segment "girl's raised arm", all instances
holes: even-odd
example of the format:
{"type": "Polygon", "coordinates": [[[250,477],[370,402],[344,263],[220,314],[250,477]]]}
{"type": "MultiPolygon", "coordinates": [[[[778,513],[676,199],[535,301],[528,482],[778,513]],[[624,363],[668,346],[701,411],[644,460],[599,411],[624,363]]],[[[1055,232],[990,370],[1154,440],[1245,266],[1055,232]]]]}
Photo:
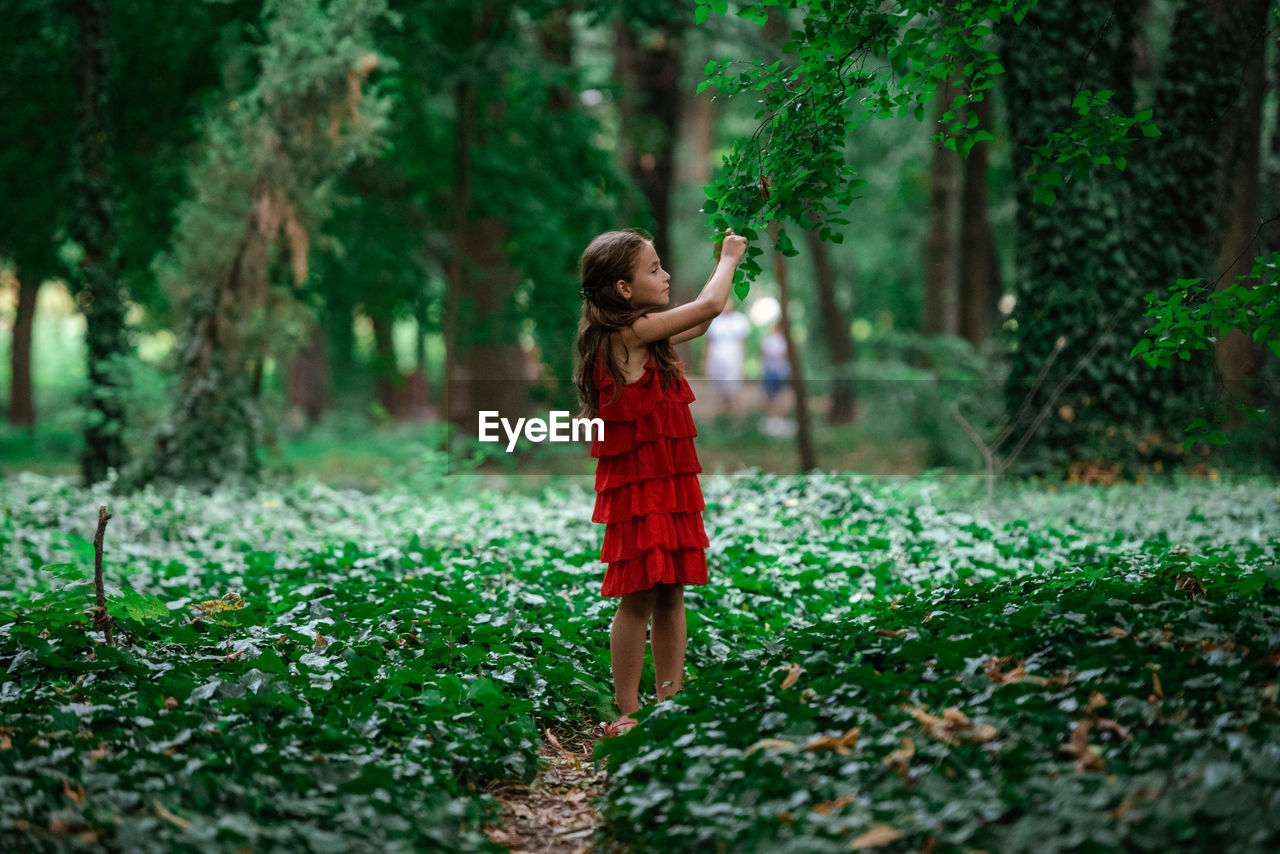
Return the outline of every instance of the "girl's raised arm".
{"type": "Polygon", "coordinates": [[[622,332],[624,340],[630,338],[642,345],[672,337],[674,343],[696,337],[701,331],[687,336],[682,334],[702,327],[701,332],[718,315],[722,312],[731,288],[735,271],[745,252],[747,240],[727,229],[716,268],[695,300],[664,312],[644,315],[622,332]]]}

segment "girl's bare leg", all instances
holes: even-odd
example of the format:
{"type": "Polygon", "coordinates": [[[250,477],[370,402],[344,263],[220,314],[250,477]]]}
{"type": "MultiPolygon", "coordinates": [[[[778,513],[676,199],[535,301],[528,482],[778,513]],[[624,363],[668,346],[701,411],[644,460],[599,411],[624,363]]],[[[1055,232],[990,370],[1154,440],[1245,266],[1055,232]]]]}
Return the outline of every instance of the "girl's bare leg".
{"type": "Polygon", "coordinates": [[[680,584],[661,584],[656,587],[658,594],[654,609],[651,643],[655,667],[656,695],[659,702],[678,692],[682,686],[687,640],[687,631],[684,601],[684,586],[680,584]]]}
{"type": "Polygon", "coordinates": [[[658,597],[657,587],[622,596],[611,627],[611,658],[615,690],[615,701],[620,715],[627,716],[635,713],[640,707],[638,697],[639,685],[644,663],[647,627],[658,597]]]}

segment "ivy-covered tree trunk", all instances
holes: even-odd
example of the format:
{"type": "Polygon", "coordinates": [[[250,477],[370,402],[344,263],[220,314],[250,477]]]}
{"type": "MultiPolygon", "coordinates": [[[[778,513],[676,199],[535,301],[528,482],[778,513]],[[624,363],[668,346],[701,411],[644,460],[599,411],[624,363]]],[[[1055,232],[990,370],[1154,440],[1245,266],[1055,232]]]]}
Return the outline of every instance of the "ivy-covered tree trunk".
{"type": "Polygon", "coordinates": [[[37,274],[24,275],[20,269],[17,277],[18,297],[12,334],[10,366],[10,398],[7,418],[14,426],[31,427],[36,424],[36,413],[31,376],[32,336],[38,293],[42,278],[37,274]]]}
{"type": "MultiPolygon", "coordinates": [[[[1262,87],[1269,0],[1214,1],[1184,0],[1177,5],[1168,52],[1173,57],[1195,57],[1195,61],[1167,62],[1156,87],[1155,118],[1162,132],[1142,153],[1139,176],[1142,223],[1146,235],[1160,235],[1160,240],[1144,239],[1133,243],[1146,290],[1163,294],[1178,278],[1201,278],[1224,285],[1250,269],[1262,246],[1250,246],[1256,234],[1262,87]]],[[[1216,393],[1216,383],[1203,363],[1176,361],[1164,378],[1174,392],[1194,408],[1180,413],[1173,423],[1185,426],[1216,393]]],[[[1219,366],[1230,384],[1242,383],[1250,370],[1247,343],[1232,355],[1231,343],[1219,351],[1219,366]]]]}
{"type": "Polygon", "coordinates": [[[144,461],[140,480],[178,482],[205,488],[224,480],[256,479],[261,469],[257,452],[260,424],[252,387],[252,358],[246,346],[245,326],[248,315],[263,308],[267,286],[267,254],[269,243],[279,226],[278,197],[266,183],[260,183],[241,237],[224,275],[208,290],[195,296],[181,337],[179,397],[172,415],[159,431],[152,455],[144,461]]]}
{"type": "Polygon", "coordinates": [[[118,360],[131,351],[125,320],[126,307],[112,215],[112,186],[111,163],[113,133],[109,119],[111,88],[109,68],[111,3],[107,0],[76,0],[74,7],[79,33],[79,102],[72,172],[74,206],[69,233],[77,248],[69,282],[86,319],[88,382],[84,397],[86,413],[81,472],[86,485],[104,480],[110,470],[122,468],[127,461],[125,401],[127,370],[118,360]]]}
{"type": "Polygon", "coordinates": [[[1155,239],[1129,220],[1135,202],[1127,175],[1112,166],[1095,166],[1058,187],[1056,203],[1050,207],[1033,199],[1031,147],[1045,144],[1053,132],[1071,127],[1078,116],[1072,102],[1077,91],[1112,90],[1111,106],[1123,114],[1132,114],[1134,8],[1104,0],[1041,0],[1018,25],[1005,25],[1002,49],[1017,198],[1014,289],[1016,301],[1005,403],[1013,419],[1010,445],[1001,449],[1007,464],[1018,458],[1041,471],[1086,459],[1117,460],[1128,456],[1147,433],[1168,422],[1168,397],[1154,375],[1127,357],[1136,338],[1147,285],[1131,254],[1133,241],[1155,239]]]}
{"type": "Polygon", "coordinates": [[[156,263],[169,293],[186,297],[187,316],[179,349],[180,383],[174,409],[158,431],[152,452],[130,473],[132,482],[167,481],[207,488],[226,480],[252,479],[259,474],[259,414],[254,392],[264,360],[273,353],[289,357],[304,341],[281,344],[291,329],[306,328],[292,294],[308,279],[311,233],[329,214],[324,186],[353,162],[377,149],[385,125],[386,101],[364,96],[363,81],[379,64],[371,48],[373,29],[386,21],[384,0],[267,0],[263,13],[267,38],[258,51],[260,66],[255,86],[230,98],[227,107],[208,121],[206,155],[193,169],[195,196],[180,207],[172,249],[156,263]]]}
{"type": "MultiPolygon", "coordinates": [[[[962,167],[962,183],[960,207],[960,267],[958,277],[959,334],[976,347],[988,338],[990,322],[1000,295],[1001,279],[995,236],[989,218],[988,172],[990,142],[980,140],[972,148],[962,167]]],[[[975,102],[968,108],[978,117],[979,128],[991,128],[991,101],[985,98],[975,102]]]]}

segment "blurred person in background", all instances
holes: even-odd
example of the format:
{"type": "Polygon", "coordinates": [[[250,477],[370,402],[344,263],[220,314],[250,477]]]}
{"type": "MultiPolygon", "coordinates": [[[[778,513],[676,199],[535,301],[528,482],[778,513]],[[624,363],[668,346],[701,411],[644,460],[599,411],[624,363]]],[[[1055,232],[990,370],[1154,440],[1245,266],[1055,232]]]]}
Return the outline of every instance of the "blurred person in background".
{"type": "Polygon", "coordinates": [[[791,374],[786,342],[779,320],[761,342],[761,374],[766,403],[766,415],[760,425],[760,432],[775,436],[788,436],[794,434],[795,423],[784,417],[785,405],[782,393],[788,384],[791,374]]]}
{"type": "Polygon", "coordinates": [[[727,416],[735,416],[738,411],[738,396],[742,386],[746,339],[750,333],[751,325],[747,317],[727,303],[723,310],[712,322],[706,333],[707,343],[705,354],[705,375],[712,383],[720,402],[721,412],[727,416]]]}

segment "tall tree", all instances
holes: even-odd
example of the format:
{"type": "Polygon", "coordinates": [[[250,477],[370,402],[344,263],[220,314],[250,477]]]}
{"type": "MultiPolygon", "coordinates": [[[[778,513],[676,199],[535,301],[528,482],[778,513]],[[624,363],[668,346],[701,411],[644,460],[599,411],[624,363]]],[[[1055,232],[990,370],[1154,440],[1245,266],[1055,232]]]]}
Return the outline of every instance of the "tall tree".
{"type": "Polygon", "coordinates": [[[796,411],[796,438],[801,470],[808,471],[817,468],[818,464],[812,436],[812,421],[809,408],[808,389],[803,368],[803,360],[791,334],[792,324],[790,313],[791,296],[785,254],[775,247],[774,258],[775,277],[779,290],[779,301],[781,309],[781,327],[791,371],[790,382],[794,395],[796,411]]]}
{"type": "Polygon", "coordinates": [[[269,0],[263,11],[266,41],[256,55],[259,63],[255,86],[231,100],[207,125],[208,148],[191,179],[197,195],[180,209],[173,250],[159,264],[172,290],[179,293],[187,282],[194,283],[179,353],[181,376],[176,407],[158,433],[155,448],[134,472],[135,479],[176,481],[202,486],[258,474],[258,412],[253,396],[253,379],[267,353],[271,320],[293,302],[289,292],[307,280],[312,235],[328,213],[324,186],[355,159],[377,150],[388,105],[383,98],[365,96],[363,82],[378,64],[371,34],[388,16],[383,0],[269,0]],[[273,283],[273,270],[286,271],[287,281],[273,283]]]}
{"type": "MultiPolygon", "coordinates": [[[[924,275],[923,330],[925,335],[954,334],[958,332],[958,288],[960,272],[961,238],[960,230],[962,169],[959,153],[936,142],[931,149],[929,175],[929,225],[924,246],[924,275]]],[[[948,80],[938,91],[935,97],[938,124],[946,124],[947,114],[952,111],[953,89],[948,80]]]]}
{"type": "Polygon", "coordinates": [[[630,15],[620,15],[615,24],[615,74],[620,83],[620,139],[625,169],[647,200],[652,218],[655,241],[660,250],[669,252],[671,247],[670,226],[676,143],[682,106],[686,98],[680,87],[682,50],[679,31],[687,25],[686,16],[672,8],[658,20],[648,23],[638,22],[630,15]]]}
{"type": "MultiPolygon", "coordinates": [[[[0,20],[5,21],[5,49],[0,55],[0,156],[0,198],[23,200],[22,204],[0,205],[0,254],[15,262],[21,287],[12,363],[14,390],[30,388],[30,328],[37,289],[46,278],[68,273],[58,259],[61,242],[63,262],[81,257],[79,239],[92,225],[82,220],[91,207],[84,193],[105,192],[109,203],[114,263],[123,293],[147,309],[151,323],[164,323],[164,297],[156,290],[150,262],[170,230],[175,198],[182,194],[187,149],[195,141],[198,110],[208,89],[221,85],[225,36],[258,11],[256,0],[187,4],[110,4],[102,9],[77,3],[34,0],[0,0],[0,20]],[[100,21],[105,78],[85,75],[80,22],[86,15],[100,21]],[[92,117],[107,133],[83,141],[97,147],[98,155],[85,150],[76,126],[86,107],[82,94],[88,84],[107,88],[92,117]],[[88,180],[78,153],[106,157],[108,184],[88,180]],[[73,188],[81,200],[73,203],[73,188]]],[[[34,419],[34,409],[19,399],[10,416],[34,419]]],[[[67,280],[74,289],[84,277],[77,273],[67,280]]]]}
{"type": "Polygon", "coordinates": [[[855,351],[848,317],[852,312],[839,301],[836,275],[830,258],[830,245],[813,230],[806,230],[805,235],[814,267],[814,277],[821,314],[823,337],[827,344],[832,372],[830,405],[827,415],[829,423],[840,424],[852,421],[856,413],[856,392],[853,375],[855,351]]]}
{"type": "Polygon", "coordinates": [[[1039,169],[1034,150],[1077,121],[1080,98],[1094,92],[1114,92],[1105,108],[1127,115],[1134,107],[1133,67],[1134,7],[1105,0],[1041,0],[1019,25],[1005,27],[1002,53],[1017,185],[1015,315],[1017,326],[1006,389],[1008,412],[1015,414],[1007,460],[1018,456],[1034,437],[1040,465],[1061,464],[1084,457],[1115,459],[1119,447],[1137,440],[1118,436],[1115,424],[1146,433],[1164,422],[1165,395],[1153,386],[1152,377],[1128,365],[1128,329],[1145,290],[1132,251],[1134,226],[1129,219],[1137,203],[1130,180],[1110,165],[1086,166],[1059,187],[1052,207],[1037,200],[1039,169]]]}
{"type": "MultiPolygon", "coordinates": [[[[502,134],[507,105],[499,87],[464,73],[454,85],[455,184],[452,195],[450,255],[447,266],[448,297],[446,311],[447,379],[449,386],[448,418],[467,427],[475,424],[476,411],[490,409],[520,417],[527,403],[523,360],[511,317],[518,277],[505,251],[510,234],[501,205],[493,205],[491,198],[474,193],[476,148],[492,151],[494,139],[502,134]]],[[[494,54],[493,45],[511,36],[513,4],[499,0],[485,0],[471,9],[469,34],[463,50],[472,55],[481,70],[494,54]]]]}
{"type": "MultiPolygon", "coordinates": [[[[1234,2],[1182,0],[1176,6],[1169,41],[1170,57],[1196,56],[1196,62],[1166,62],[1157,84],[1154,112],[1163,134],[1148,143],[1136,174],[1144,233],[1164,235],[1164,241],[1135,241],[1146,289],[1163,296],[1178,279],[1200,278],[1224,288],[1249,271],[1262,246],[1254,242],[1258,228],[1262,96],[1264,87],[1269,0],[1234,2]]],[[[1256,366],[1256,354],[1245,338],[1227,334],[1217,347],[1217,368],[1231,395],[1243,390],[1256,366]]],[[[1217,394],[1200,364],[1176,361],[1164,383],[1185,390],[1180,397],[1200,406],[1217,394]]],[[[1184,426],[1195,413],[1184,413],[1174,423],[1184,426]]]]}
{"type": "MultiPolygon", "coordinates": [[[[1232,109],[1223,115],[1222,151],[1223,170],[1217,203],[1222,214],[1216,263],[1217,281],[1224,287],[1249,274],[1254,256],[1262,253],[1258,234],[1263,102],[1266,88],[1266,41],[1269,0],[1239,0],[1233,3],[1217,2],[1209,4],[1210,28],[1216,38],[1213,46],[1227,55],[1234,54],[1239,62],[1239,90],[1232,109]]],[[[1247,402],[1252,396],[1251,382],[1258,374],[1262,352],[1241,330],[1233,329],[1222,334],[1215,352],[1216,367],[1225,385],[1229,400],[1247,402]]]]}
{"type": "Polygon", "coordinates": [[[31,364],[32,342],[36,304],[40,282],[36,273],[32,282],[22,277],[17,278],[18,296],[11,340],[10,393],[8,420],[16,426],[33,427],[36,422],[36,413],[32,383],[31,364]]]}
{"type": "Polygon", "coordinates": [[[78,34],[78,105],[72,174],[73,211],[69,232],[76,248],[71,253],[70,283],[87,321],[88,384],[85,397],[85,443],[81,457],[81,474],[86,485],[100,482],[114,469],[121,469],[127,461],[125,400],[127,373],[119,362],[131,349],[125,318],[126,296],[122,283],[113,210],[114,179],[112,161],[114,132],[110,120],[112,92],[111,71],[111,0],[75,0],[74,8],[78,34]]]}
{"type": "Polygon", "coordinates": [[[32,333],[39,288],[45,280],[60,272],[56,254],[55,232],[66,222],[71,185],[68,179],[75,136],[78,70],[75,62],[77,33],[67,8],[25,0],[0,0],[0,20],[5,21],[6,43],[0,58],[0,123],[0,197],[22,203],[0,204],[0,257],[12,260],[18,285],[18,299],[10,355],[10,389],[9,422],[32,427],[37,420],[32,381],[32,333]],[[41,145],[31,145],[32,128],[41,128],[41,145]]]}
{"type": "MultiPolygon", "coordinates": [[[[989,216],[988,173],[991,142],[983,139],[974,145],[962,166],[962,183],[960,209],[960,259],[958,280],[959,334],[976,347],[988,337],[990,320],[1001,292],[1001,279],[994,231],[989,216]]],[[[992,125],[991,100],[981,96],[967,108],[978,118],[978,128],[989,129],[992,125]]]]}

